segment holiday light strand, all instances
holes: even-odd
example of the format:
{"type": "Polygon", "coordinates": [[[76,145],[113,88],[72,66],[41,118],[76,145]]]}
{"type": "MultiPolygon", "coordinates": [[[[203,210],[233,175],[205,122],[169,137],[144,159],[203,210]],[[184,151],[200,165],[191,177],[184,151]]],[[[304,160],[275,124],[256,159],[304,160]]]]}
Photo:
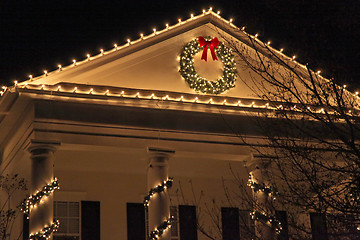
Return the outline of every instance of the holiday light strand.
{"type": "Polygon", "coordinates": [[[161,184],[155,187],[150,189],[148,194],[144,197],[144,206],[147,207],[149,206],[149,203],[150,199],[154,194],[163,192],[165,190],[172,187],[173,179],[172,177],[169,177],[168,180],[165,181],[161,184]]]}
{"type": "MultiPolygon", "coordinates": [[[[224,69],[222,77],[221,77],[215,81],[210,81],[198,75],[195,69],[194,64],[194,56],[205,48],[199,46],[199,40],[196,38],[185,45],[180,57],[180,68],[179,72],[192,89],[198,92],[213,94],[218,94],[222,93],[231,88],[235,87],[236,73],[237,73],[235,60],[233,55],[230,49],[228,48],[220,41],[218,46],[215,50],[216,55],[220,58],[224,65],[224,69]]],[[[209,41],[213,38],[209,37],[205,37],[205,41],[209,41]]]]}
{"type": "Polygon", "coordinates": [[[275,217],[273,216],[269,216],[265,213],[264,212],[262,213],[258,211],[254,211],[250,213],[250,214],[253,220],[260,221],[269,222],[274,229],[277,234],[279,234],[280,233],[282,229],[282,225],[280,221],[275,217]]]}
{"type": "Polygon", "coordinates": [[[160,225],[153,231],[149,234],[149,240],[155,240],[160,238],[158,237],[161,237],[165,230],[169,229],[171,226],[173,219],[174,218],[169,218],[169,219],[165,221],[160,225]]]}
{"type": "Polygon", "coordinates": [[[51,234],[57,231],[59,227],[60,223],[59,220],[55,220],[51,225],[43,228],[40,232],[36,232],[35,234],[31,234],[29,239],[32,240],[46,240],[50,238],[51,234]]]}
{"type": "Polygon", "coordinates": [[[266,186],[263,182],[262,184],[257,183],[251,179],[251,175],[248,180],[248,186],[252,188],[254,192],[258,192],[259,191],[263,192],[267,195],[271,197],[272,197],[273,200],[276,200],[276,196],[278,195],[278,192],[276,188],[271,186],[270,187],[266,186]]]}
{"type": "Polygon", "coordinates": [[[20,208],[20,209],[24,214],[29,215],[31,210],[31,208],[35,207],[35,206],[40,204],[43,198],[48,196],[57,189],[61,188],[59,186],[58,180],[55,178],[54,178],[51,183],[50,183],[43,187],[43,189],[32,195],[28,197],[21,203],[20,208]]]}
{"type": "MultiPolygon", "coordinates": [[[[170,176],[167,180],[153,188],[150,189],[148,194],[144,197],[144,205],[146,209],[148,208],[150,199],[154,194],[163,192],[164,191],[167,189],[172,187],[173,182],[173,178],[171,177],[170,176]]],[[[152,231],[150,232],[149,236],[149,240],[155,240],[162,236],[163,232],[172,226],[171,225],[173,218],[169,218],[166,220],[152,231]]]]}

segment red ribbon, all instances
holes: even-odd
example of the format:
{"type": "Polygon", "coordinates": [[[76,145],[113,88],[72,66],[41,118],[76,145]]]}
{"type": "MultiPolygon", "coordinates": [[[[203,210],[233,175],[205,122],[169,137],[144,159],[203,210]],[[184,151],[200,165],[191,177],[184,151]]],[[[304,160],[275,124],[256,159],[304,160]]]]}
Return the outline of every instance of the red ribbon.
{"type": "Polygon", "coordinates": [[[210,41],[207,41],[203,38],[205,37],[200,36],[198,39],[199,43],[200,48],[201,47],[205,46],[204,47],[202,55],[201,60],[204,59],[206,62],[207,60],[207,51],[209,47],[212,55],[213,60],[218,60],[217,56],[216,56],[214,48],[217,48],[219,44],[219,40],[216,37],[214,38],[210,41]]]}

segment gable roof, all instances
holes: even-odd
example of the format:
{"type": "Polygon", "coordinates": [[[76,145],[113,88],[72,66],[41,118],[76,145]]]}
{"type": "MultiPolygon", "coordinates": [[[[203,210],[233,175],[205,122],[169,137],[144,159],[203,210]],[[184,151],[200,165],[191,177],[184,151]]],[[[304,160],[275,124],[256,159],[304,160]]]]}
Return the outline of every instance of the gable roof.
{"type": "MultiPolygon", "coordinates": [[[[266,56],[266,51],[270,51],[285,61],[291,61],[291,64],[298,65],[301,73],[306,74],[306,70],[305,66],[298,63],[292,58],[286,56],[282,52],[272,48],[269,43],[263,43],[257,37],[247,33],[243,26],[241,29],[234,25],[231,20],[226,20],[210,9],[197,16],[192,16],[188,19],[183,21],[179,19],[178,23],[172,26],[166,25],[165,29],[159,30],[154,29],[153,33],[146,36],[140,35],[139,39],[133,41],[129,41],[125,44],[121,46],[116,45],[111,49],[106,51],[101,50],[99,54],[95,56],[88,55],[86,59],[79,61],[75,61],[71,64],[67,66],[59,66],[59,69],[50,72],[46,72],[42,75],[17,84],[17,87],[23,88],[32,86],[36,89],[43,85],[50,86],[59,86],[59,84],[64,82],[68,84],[81,85],[102,86],[147,90],[178,92],[189,94],[193,94],[196,92],[190,88],[178,72],[179,64],[178,57],[184,45],[187,42],[201,35],[206,36],[225,35],[243,43],[251,48],[253,43],[250,39],[255,41],[255,43],[267,47],[259,49],[266,56]]],[[[251,90],[243,83],[238,80],[235,88],[227,91],[224,95],[229,97],[244,98],[255,98],[251,90]]],[[[242,70],[241,74],[245,76],[249,74],[246,70],[242,70]]]]}

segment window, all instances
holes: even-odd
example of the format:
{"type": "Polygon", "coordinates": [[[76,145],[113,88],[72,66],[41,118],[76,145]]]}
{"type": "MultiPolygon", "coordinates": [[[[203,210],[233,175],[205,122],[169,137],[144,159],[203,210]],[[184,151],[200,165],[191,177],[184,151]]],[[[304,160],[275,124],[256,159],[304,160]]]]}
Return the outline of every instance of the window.
{"type": "Polygon", "coordinates": [[[60,225],[58,231],[54,235],[54,240],[80,240],[80,206],[79,202],[54,201],[54,218],[60,220],[60,225]]]}
{"type": "Polygon", "coordinates": [[[196,214],[196,207],[194,206],[184,205],[181,205],[177,206],[171,206],[170,209],[170,216],[174,217],[174,218],[171,229],[171,240],[196,240],[197,238],[196,214]]]}
{"type": "Polygon", "coordinates": [[[322,213],[310,213],[310,219],[311,223],[312,235],[313,240],[324,240],[328,239],[326,221],[326,215],[322,213]]]}
{"type": "Polygon", "coordinates": [[[146,239],[145,226],[145,208],[143,203],[127,203],[127,230],[128,240],[144,240],[146,239]]]}

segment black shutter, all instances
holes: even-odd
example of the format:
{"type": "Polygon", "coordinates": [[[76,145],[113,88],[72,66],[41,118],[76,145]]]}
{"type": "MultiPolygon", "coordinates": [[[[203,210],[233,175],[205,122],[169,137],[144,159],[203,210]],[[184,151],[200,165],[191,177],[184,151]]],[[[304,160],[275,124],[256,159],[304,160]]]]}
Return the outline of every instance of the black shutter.
{"type": "Polygon", "coordinates": [[[222,231],[223,239],[224,240],[236,240],[240,239],[239,219],[239,212],[238,208],[221,208],[222,231]]]}
{"type": "Polygon", "coordinates": [[[289,238],[288,233],[288,229],[287,212],[285,211],[275,211],[275,214],[276,218],[280,221],[282,228],[282,229],[279,235],[278,236],[278,240],[288,240],[289,238]]]}
{"type": "Polygon", "coordinates": [[[144,240],[146,239],[145,226],[145,208],[143,204],[141,203],[127,203],[127,230],[128,240],[144,240]]]}
{"type": "Polygon", "coordinates": [[[92,240],[100,240],[100,202],[96,201],[82,201],[81,204],[81,239],[92,240]]]}
{"type": "Polygon", "coordinates": [[[23,214],[23,240],[29,240],[29,220],[27,215],[25,214],[23,214]]]}
{"type": "Polygon", "coordinates": [[[180,236],[180,240],[197,240],[197,227],[196,212],[196,208],[195,206],[191,206],[179,205],[179,216],[180,236]]]}
{"type": "Polygon", "coordinates": [[[322,213],[310,213],[311,226],[312,234],[312,239],[315,240],[326,240],[328,239],[326,223],[326,215],[322,213]]]}

